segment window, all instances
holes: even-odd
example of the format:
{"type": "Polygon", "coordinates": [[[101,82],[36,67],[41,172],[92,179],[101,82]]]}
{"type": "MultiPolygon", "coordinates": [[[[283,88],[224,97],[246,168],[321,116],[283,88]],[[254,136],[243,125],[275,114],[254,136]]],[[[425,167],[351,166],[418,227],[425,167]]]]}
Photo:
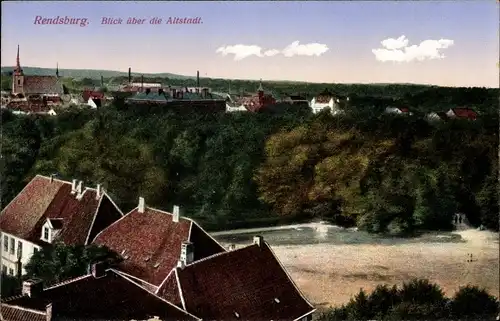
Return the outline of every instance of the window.
{"type": "Polygon", "coordinates": [[[10,268],[9,269],[9,275],[13,276],[14,274],[14,269],[10,268]]]}
{"type": "Polygon", "coordinates": [[[44,239],[48,241],[49,239],[49,229],[48,227],[44,227],[43,234],[43,239],[44,239]]]}
{"type": "Polygon", "coordinates": [[[11,238],[10,241],[10,254],[13,254],[11,255],[15,254],[15,242],[14,238],[11,238]]]}
{"type": "Polygon", "coordinates": [[[4,246],[4,250],[7,254],[8,250],[9,238],[8,236],[4,236],[4,242],[3,240],[4,245],[3,243],[4,246]]]}
{"type": "Polygon", "coordinates": [[[22,256],[23,245],[21,241],[18,241],[18,247],[17,252],[18,258],[21,258],[22,256]]]}
{"type": "Polygon", "coordinates": [[[7,274],[7,266],[3,265],[2,266],[2,272],[3,274],[7,274]]]}

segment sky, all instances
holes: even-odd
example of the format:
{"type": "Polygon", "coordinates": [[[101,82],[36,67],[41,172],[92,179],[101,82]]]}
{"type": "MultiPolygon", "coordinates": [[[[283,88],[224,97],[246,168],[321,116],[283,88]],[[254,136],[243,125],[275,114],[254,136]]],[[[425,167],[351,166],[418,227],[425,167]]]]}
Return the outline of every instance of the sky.
{"type": "Polygon", "coordinates": [[[194,76],[199,69],[200,75],[214,78],[284,80],[336,83],[417,83],[450,86],[476,86],[499,87],[499,1],[488,0],[470,1],[390,1],[252,2],[77,2],[73,1],[63,2],[2,2],[1,60],[3,66],[14,66],[18,46],[22,66],[54,68],[58,64],[61,69],[97,69],[127,71],[130,66],[134,72],[151,73],[166,72],[194,76]],[[58,16],[64,20],[88,19],[84,24],[40,24],[58,16]],[[187,24],[167,24],[168,18],[186,18],[195,23],[187,24]],[[102,24],[102,18],[123,18],[122,24],[102,24]],[[126,23],[129,17],[146,20],[142,25],[126,23]],[[162,18],[162,24],[150,24],[154,17],[162,18]]]}

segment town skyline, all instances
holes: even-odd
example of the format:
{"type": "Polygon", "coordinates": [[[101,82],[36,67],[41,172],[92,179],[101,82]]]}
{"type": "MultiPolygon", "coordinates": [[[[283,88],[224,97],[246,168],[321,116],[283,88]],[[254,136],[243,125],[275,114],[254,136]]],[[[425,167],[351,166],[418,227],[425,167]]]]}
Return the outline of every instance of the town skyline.
{"type": "Polygon", "coordinates": [[[482,2],[470,2],[456,3],[448,2],[360,2],[304,3],[300,2],[220,3],[104,3],[12,2],[2,3],[3,14],[2,53],[3,66],[14,66],[19,44],[21,65],[25,67],[54,68],[58,65],[60,69],[104,70],[126,72],[130,66],[133,72],[149,74],[170,73],[192,77],[199,69],[201,77],[243,80],[285,81],[319,83],[407,83],[462,87],[498,87],[498,14],[498,3],[482,2]],[[34,25],[36,17],[56,18],[65,16],[89,20],[84,28],[77,25],[34,25]],[[132,14],[148,19],[144,25],[101,25],[102,18],[126,18],[132,14]],[[196,24],[149,25],[148,20],[162,16],[166,22],[169,17],[190,17],[203,22],[196,24]],[[130,48],[131,44],[143,46],[139,54],[130,48]],[[300,18],[304,23],[295,23],[300,18]]]}

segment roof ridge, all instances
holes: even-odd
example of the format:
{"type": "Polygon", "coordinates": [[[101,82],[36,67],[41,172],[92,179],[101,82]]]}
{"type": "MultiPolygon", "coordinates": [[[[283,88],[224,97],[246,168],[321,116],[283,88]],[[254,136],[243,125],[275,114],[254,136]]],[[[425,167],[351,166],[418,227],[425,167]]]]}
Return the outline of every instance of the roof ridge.
{"type": "Polygon", "coordinates": [[[20,294],[12,296],[5,298],[1,299],[1,301],[0,302],[5,303],[9,301],[21,298],[22,298],[26,295],[20,294]]]}
{"type": "MultiPolygon", "coordinates": [[[[222,255],[227,254],[233,253],[241,250],[246,249],[253,246],[256,246],[256,244],[251,244],[244,246],[230,251],[226,251],[218,253],[212,255],[193,262],[184,266],[186,267],[184,268],[189,267],[195,265],[198,263],[200,263],[222,255]]],[[[176,269],[178,268],[177,266],[176,269]]]]}
{"type": "Polygon", "coordinates": [[[71,279],[66,280],[52,285],[48,287],[44,287],[43,291],[48,290],[61,286],[75,282],[86,278],[92,275],[93,274],[87,274],[82,276],[81,276],[71,279]]]}
{"type": "Polygon", "coordinates": [[[39,310],[28,308],[23,307],[18,305],[14,305],[6,303],[3,303],[2,306],[6,306],[17,309],[42,315],[47,315],[46,310],[39,310]]]}

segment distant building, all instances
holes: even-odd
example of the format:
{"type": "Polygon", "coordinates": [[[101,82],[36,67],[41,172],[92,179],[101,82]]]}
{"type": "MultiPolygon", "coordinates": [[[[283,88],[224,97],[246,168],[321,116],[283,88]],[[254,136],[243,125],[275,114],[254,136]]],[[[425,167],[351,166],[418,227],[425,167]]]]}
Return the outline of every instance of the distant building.
{"type": "Polygon", "coordinates": [[[411,115],[414,113],[410,112],[409,108],[405,107],[388,107],[385,109],[385,113],[391,114],[406,115],[411,115]]]}
{"type": "Polygon", "coordinates": [[[477,112],[472,109],[468,108],[452,108],[446,112],[446,116],[449,118],[467,119],[472,120],[476,120],[478,116],[477,112]]]}
{"type": "MultiPolygon", "coordinates": [[[[314,114],[318,113],[327,108],[330,108],[332,115],[336,115],[344,113],[344,110],[340,108],[341,98],[340,96],[334,94],[327,89],[325,90],[312,99],[310,103],[310,107],[314,114]]],[[[345,97],[345,101],[349,101],[349,97],[345,97]]]]}
{"type": "Polygon", "coordinates": [[[288,95],[282,99],[282,102],[292,104],[307,104],[309,105],[310,103],[304,95],[288,95]]]}
{"type": "Polygon", "coordinates": [[[447,117],[446,112],[432,112],[426,115],[426,119],[429,121],[441,121],[446,120],[448,119],[448,115],[447,117]]]}
{"type": "Polygon", "coordinates": [[[226,112],[226,103],[223,98],[209,92],[209,88],[205,88],[200,92],[192,92],[187,89],[189,88],[172,87],[165,89],[161,88],[156,91],[147,89],[143,92],[140,92],[126,99],[126,104],[143,105],[157,105],[181,112],[226,112]]]}
{"type": "Polygon", "coordinates": [[[83,91],[82,95],[83,101],[87,103],[86,104],[92,108],[97,108],[102,106],[105,100],[105,96],[103,92],[101,92],[87,89],[83,91]]]}
{"type": "Polygon", "coordinates": [[[262,85],[262,81],[260,81],[259,87],[256,93],[249,96],[244,96],[239,98],[236,102],[237,106],[244,107],[249,111],[253,112],[257,112],[262,109],[277,102],[276,98],[270,93],[265,92],[262,85]]]}
{"type": "Polygon", "coordinates": [[[41,115],[56,116],[57,114],[51,106],[45,100],[39,101],[41,100],[29,100],[25,98],[23,99],[12,99],[8,104],[7,102],[6,108],[14,114],[19,115],[41,115]]]}
{"type": "Polygon", "coordinates": [[[68,182],[53,178],[37,175],[22,190],[2,211],[0,215],[0,224],[2,247],[2,272],[14,276],[25,274],[24,266],[28,263],[32,255],[44,247],[56,242],[62,242],[68,245],[86,245],[103,229],[122,217],[122,213],[102,188],[98,184],[97,189],[84,187],[82,182],[75,180],[68,182]]]}
{"type": "Polygon", "coordinates": [[[20,65],[19,46],[18,47],[16,62],[16,66],[13,72],[12,83],[12,95],[25,97],[34,96],[43,96],[54,97],[54,101],[58,101],[59,97],[64,94],[63,86],[59,79],[58,65],[55,76],[35,76],[25,75],[20,65]]]}

